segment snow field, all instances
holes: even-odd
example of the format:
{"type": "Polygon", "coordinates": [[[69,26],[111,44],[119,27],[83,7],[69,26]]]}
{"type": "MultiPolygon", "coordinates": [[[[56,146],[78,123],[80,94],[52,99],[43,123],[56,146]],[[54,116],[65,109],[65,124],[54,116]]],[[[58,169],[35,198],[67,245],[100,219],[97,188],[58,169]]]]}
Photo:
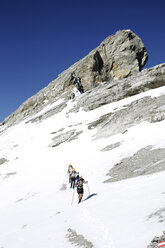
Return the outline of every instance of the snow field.
{"type": "MultiPolygon", "coordinates": [[[[74,103],[69,102],[67,108],[60,113],[39,123],[31,124],[20,123],[6,130],[0,137],[0,158],[5,158],[9,161],[0,166],[0,247],[9,248],[46,248],[65,248],[76,247],[66,239],[67,230],[71,228],[93,243],[95,248],[117,248],[122,247],[133,248],[146,247],[154,236],[160,234],[164,228],[164,224],[154,220],[147,220],[148,215],[163,207],[165,198],[164,181],[165,172],[160,172],[152,175],[142,176],[113,183],[102,183],[107,179],[106,172],[122,159],[132,155],[143,147],[151,145],[155,148],[165,148],[165,138],[164,131],[165,121],[154,123],[144,122],[129,129],[127,133],[114,135],[108,138],[95,140],[96,130],[88,130],[87,124],[102,115],[114,110],[116,107],[120,108],[134,100],[147,95],[165,94],[165,86],[121,101],[103,106],[98,109],[88,112],[81,110],[77,113],[66,114],[74,103]],[[84,202],[77,204],[77,193],[75,192],[73,204],[72,205],[73,190],[69,189],[62,191],[60,189],[62,184],[68,184],[67,167],[70,162],[89,183],[90,193],[95,195],[87,200],[89,190],[85,184],[84,202]],[[64,127],[64,132],[73,129],[84,130],[77,139],[54,148],[49,147],[54,136],[52,133],[64,127]],[[120,146],[108,152],[100,152],[103,147],[117,142],[121,142],[120,146]],[[6,178],[7,173],[13,173],[17,173],[6,178]]],[[[47,110],[52,107],[47,105],[47,110]]]]}

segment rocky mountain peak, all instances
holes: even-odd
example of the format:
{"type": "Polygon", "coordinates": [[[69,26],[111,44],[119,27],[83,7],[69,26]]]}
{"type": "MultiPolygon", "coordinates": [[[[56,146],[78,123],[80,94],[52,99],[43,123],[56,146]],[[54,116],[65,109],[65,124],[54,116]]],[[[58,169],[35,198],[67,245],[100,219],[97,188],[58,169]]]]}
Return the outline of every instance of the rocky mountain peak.
{"type": "MultiPolygon", "coordinates": [[[[95,87],[101,82],[106,81],[117,81],[132,75],[142,70],[148,59],[148,55],[143,43],[141,39],[134,33],[130,30],[123,30],[118,32],[114,35],[108,37],[96,48],[92,51],[84,58],[69,68],[75,71],[76,75],[80,76],[85,91],[90,90],[95,87]]],[[[65,81],[65,87],[69,86],[69,81],[65,81]]]]}
{"type": "MultiPolygon", "coordinates": [[[[55,102],[59,97],[65,99],[65,104],[68,99],[73,99],[74,97],[73,88],[75,87],[71,79],[71,74],[74,72],[76,76],[80,78],[84,89],[85,93],[93,91],[96,88],[101,86],[105,82],[111,85],[110,87],[119,83],[120,85],[122,80],[127,80],[123,83],[125,88],[127,88],[126,84],[130,84],[128,79],[130,76],[136,78],[136,74],[140,72],[147,61],[148,55],[143,43],[141,39],[134,33],[130,30],[122,30],[115,33],[117,34],[108,37],[96,48],[90,52],[87,56],[82,59],[74,64],[62,73],[46,87],[30,98],[21,105],[17,110],[4,120],[1,126],[5,126],[7,127],[19,122],[37,113],[41,110],[48,104],[55,102]]],[[[108,90],[108,95],[111,95],[111,90],[108,90]]],[[[60,106],[60,110],[62,108],[65,106],[60,106]]],[[[112,93],[114,96],[114,91],[112,93]]]]}

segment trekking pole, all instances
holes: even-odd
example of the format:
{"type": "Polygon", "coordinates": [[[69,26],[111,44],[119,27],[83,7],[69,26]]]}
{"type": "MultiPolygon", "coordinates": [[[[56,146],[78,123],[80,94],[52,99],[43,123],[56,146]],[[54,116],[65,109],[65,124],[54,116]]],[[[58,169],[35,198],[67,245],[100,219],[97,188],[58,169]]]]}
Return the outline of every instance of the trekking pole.
{"type": "Polygon", "coordinates": [[[68,184],[68,172],[66,175],[66,184],[68,184]]]}
{"type": "Polygon", "coordinates": [[[90,194],[90,192],[88,182],[87,185],[89,196],[90,194]]]}
{"type": "Polygon", "coordinates": [[[67,172],[66,179],[66,184],[67,190],[69,188],[68,175],[68,174],[67,172]]]}
{"type": "Polygon", "coordinates": [[[75,187],[74,189],[72,199],[71,206],[73,203],[75,191],[75,187]]]}

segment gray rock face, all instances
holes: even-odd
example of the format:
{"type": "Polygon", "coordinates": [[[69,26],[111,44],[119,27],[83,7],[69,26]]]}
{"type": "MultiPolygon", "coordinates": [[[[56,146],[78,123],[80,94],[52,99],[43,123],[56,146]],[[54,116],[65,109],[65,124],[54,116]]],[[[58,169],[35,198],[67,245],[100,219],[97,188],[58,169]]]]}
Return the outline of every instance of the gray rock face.
{"type": "Polygon", "coordinates": [[[32,122],[30,123],[34,123],[40,121],[41,121],[47,118],[60,112],[67,106],[66,103],[62,103],[57,106],[47,111],[43,114],[33,118],[26,122],[27,123],[32,122]]]}
{"type": "MultiPolygon", "coordinates": [[[[99,107],[105,104],[120,100],[130,96],[132,96],[148,90],[160,87],[165,85],[165,64],[161,64],[150,69],[146,69],[136,74],[124,79],[120,80],[117,82],[102,82],[96,87],[91,90],[89,90],[83,94],[79,96],[78,101],[74,98],[72,99],[73,93],[71,89],[67,89],[69,90],[60,94],[62,95],[53,98],[46,102],[43,101],[39,104],[38,96],[43,92],[41,91],[21,105],[14,113],[7,118],[1,123],[0,128],[1,132],[6,128],[23,120],[30,117],[32,118],[28,120],[33,122],[45,119],[61,111],[65,107],[68,100],[70,99],[75,102],[75,107],[70,111],[77,112],[82,107],[85,111],[89,111],[99,107]],[[64,102],[53,109],[44,113],[42,116],[34,117],[32,116],[40,111],[49,104],[58,101],[60,98],[64,102]],[[30,103],[33,102],[36,107],[29,107],[33,105],[30,103]],[[35,100],[38,101],[38,106],[35,100]],[[28,108],[27,106],[28,104],[30,104],[28,108]],[[26,107],[24,110],[24,105],[26,107]]],[[[50,86],[45,89],[47,90],[50,86]]]]}
{"type": "Polygon", "coordinates": [[[152,98],[148,96],[138,100],[134,101],[130,104],[129,105],[125,105],[123,109],[117,110],[117,109],[114,111],[102,116],[97,120],[93,122],[88,124],[88,129],[98,128],[97,129],[97,133],[95,134],[95,138],[103,138],[119,133],[123,133],[127,131],[127,129],[140,123],[144,121],[147,121],[151,123],[158,122],[164,120],[165,120],[165,99],[164,95],[158,97],[152,98]]]}
{"type": "Polygon", "coordinates": [[[117,143],[109,145],[110,146],[107,146],[100,151],[103,151],[104,152],[112,150],[120,146],[121,144],[122,143],[118,142],[117,143]]]}
{"type": "Polygon", "coordinates": [[[84,87],[85,91],[89,90],[96,86],[103,81],[116,81],[120,79],[124,78],[140,71],[147,61],[148,55],[145,47],[140,38],[130,30],[122,30],[124,31],[119,31],[114,35],[107,37],[97,48],[92,51],[82,60],[75,64],[77,68],[72,68],[78,76],[79,75],[82,80],[82,83],[84,87]]]}
{"type": "MultiPolygon", "coordinates": [[[[66,101],[69,99],[73,99],[74,97],[72,90],[74,86],[71,82],[71,73],[74,71],[80,78],[85,91],[89,91],[98,86],[102,82],[112,82],[117,81],[132,75],[139,72],[145,64],[147,60],[148,56],[146,49],[143,43],[139,37],[130,30],[122,30],[124,31],[119,31],[114,35],[107,37],[97,48],[92,51],[84,58],[73,65],[65,71],[58,76],[58,78],[53,81],[46,87],[40,91],[35,95],[26,101],[13,113],[9,117],[5,119],[1,125],[3,128],[4,124],[7,127],[19,122],[37,113],[42,110],[45,106],[54,102],[60,97],[66,101]]],[[[50,113],[47,115],[50,116],[50,113]]]]}
{"type": "Polygon", "coordinates": [[[151,150],[153,146],[149,146],[140,150],[131,157],[126,158],[121,161],[121,162],[117,164],[108,172],[107,176],[108,176],[112,177],[104,182],[108,183],[118,181],[129,178],[136,177],[138,176],[151,174],[165,170],[165,149],[155,149],[151,150]]]}
{"type": "Polygon", "coordinates": [[[83,131],[76,132],[76,130],[70,130],[70,131],[63,133],[62,133],[58,135],[53,138],[53,142],[50,145],[50,147],[54,147],[58,146],[63,143],[65,142],[69,142],[73,140],[78,138],[78,137],[82,132],[83,131]]]}
{"type": "Polygon", "coordinates": [[[135,95],[148,90],[151,89],[157,88],[165,85],[165,64],[162,64],[149,69],[145,70],[127,78],[119,81],[117,82],[103,82],[98,85],[98,87],[94,88],[94,89],[87,92],[80,97],[78,102],[72,110],[72,111],[77,112],[81,106],[85,111],[89,111],[97,108],[105,104],[121,100],[122,99],[135,95]]]}

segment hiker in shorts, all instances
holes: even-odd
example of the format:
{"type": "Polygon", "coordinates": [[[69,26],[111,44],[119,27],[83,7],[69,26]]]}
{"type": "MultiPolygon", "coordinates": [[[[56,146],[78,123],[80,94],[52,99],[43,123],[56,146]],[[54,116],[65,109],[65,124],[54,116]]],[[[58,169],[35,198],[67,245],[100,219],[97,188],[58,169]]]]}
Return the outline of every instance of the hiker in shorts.
{"type": "Polygon", "coordinates": [[[83,176],[80,176],[76,184],[78,196],[78,203],[80,203],[83,197],[84,190],[83,187],[83,183],[85,183],[85,184],[89,182],[87,181],[86,181],[81,177],[83,176]]]}

